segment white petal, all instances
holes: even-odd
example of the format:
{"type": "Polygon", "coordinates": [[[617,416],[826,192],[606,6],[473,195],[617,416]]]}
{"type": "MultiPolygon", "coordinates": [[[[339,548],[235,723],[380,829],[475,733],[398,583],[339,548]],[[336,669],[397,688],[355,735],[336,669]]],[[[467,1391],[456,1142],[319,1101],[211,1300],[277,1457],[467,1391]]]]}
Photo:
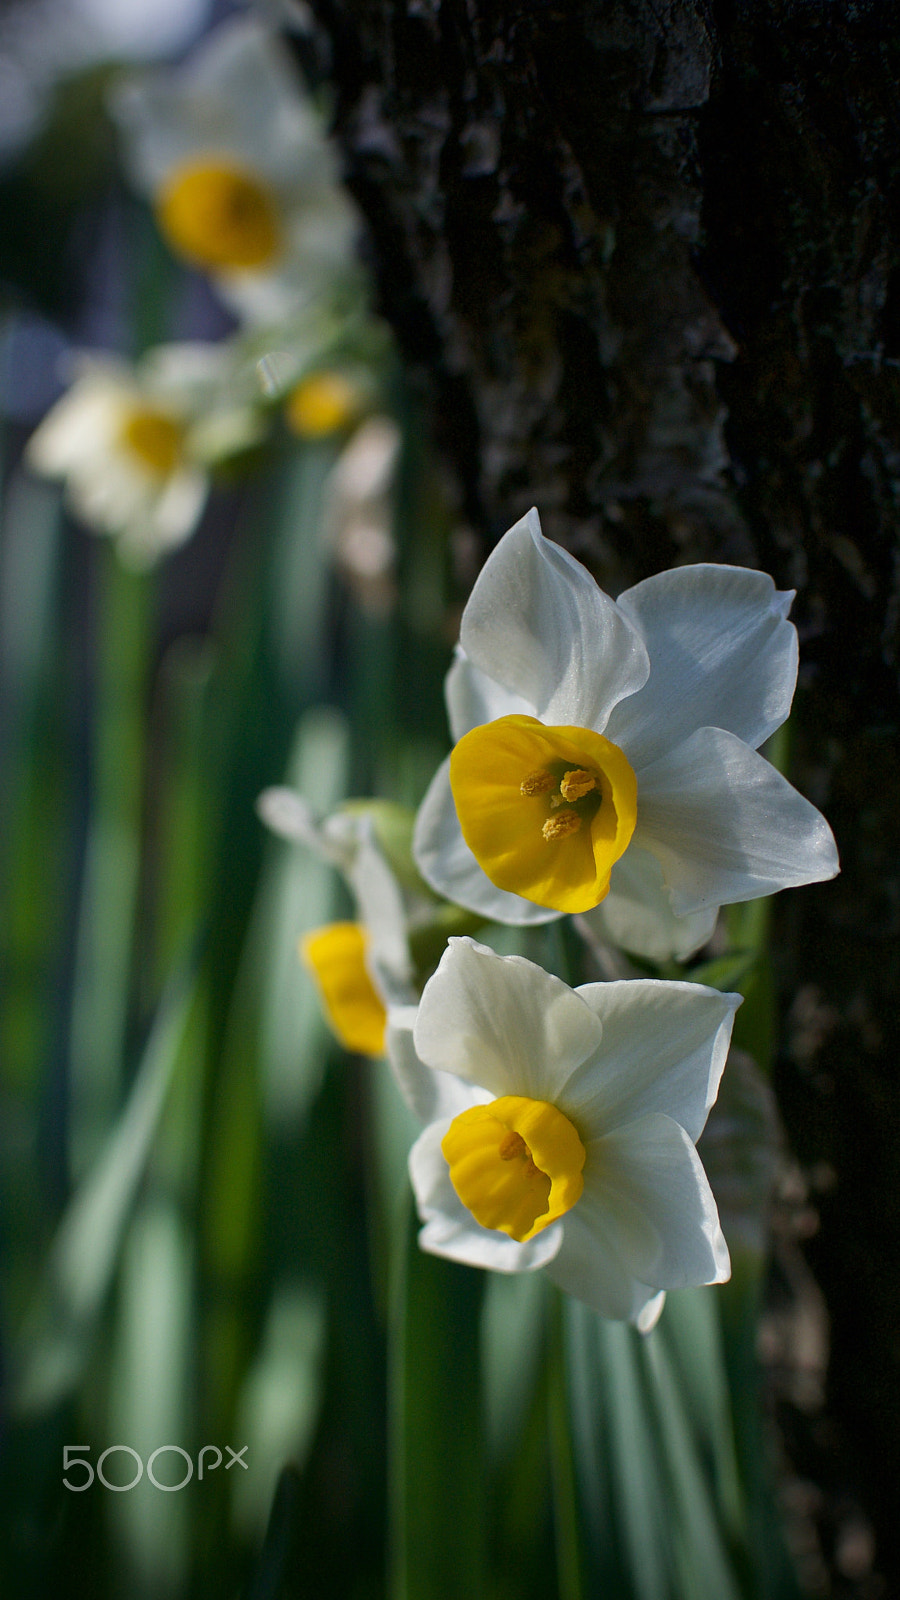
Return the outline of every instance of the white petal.
{"type": "Polygon", "coordinates": [[[359,920],[365,925],[369,938],[368,960],[382,996],[389,1002],[403,1003],[413,1000],[413,966],[409,950],[406,913],[402,894],[393,873],[371,837],[371,821],[361,818],[366,827],[347,874],[347,880],[356,899],[359,920]]]}
{"type": "Polygon", "coordinates": [[[259,794],[256,803],[256,811],[261,821],[281,837],[292,842],[301,842],[316,848],[318,843],[318,830],[313,820],[312,810],[307,801],[295,791],[285,786],[271,786],[259,794]]]}
{"type": "Polygon", "coordinates": [[[291,842],[303,844],[334,865],[344,865],[348,858],[345,849],[332,850],[307,800],[296,791],[285,786],[272,786],[261,792],[256,801],[257,814],[266,826],[281,837],[291,842]]]}
{"type": "Polygon", "coordinates": [[[640,1333],[646,1334],[651,1331],[658,1321],[664,1307],[666,1296],[666,1291],[661,1291],[657,1294],[649,1298],[638,1314],[632,1318],[640,1333]]]}
{"type": "Polygon", "coordinates": [[[415,1050],[413,1032],[417,1009],[416,1005],[392,1006],[389,1010],[386,1037],[386,1051],[395,1079],[410,1110],[424,1124],[449,1121],[472,1105],[486,1103],[492,1098],[489,1092],[465,1082],[453,1074],[433,1070],[422,1062],[415,1050]]]}
{"type": "Polygon", "coordinates": [[[618,605],[643,635],[652,666],[645,687],[616,708],[605,731],[614,742],[621,744],[636,771],[701,727],[723,727],[756,748],[783,722],[789,713],[797,675],[798,648],[796,628],[785,618],[794,592],[778,592],[768,574],[735,567],[703,564],[674,569],[647,579],[619,597],[618,605]]]}
{"type": "MultiPolygon", "coordinates": [[[[303,275],[300,284],[290,261],[279,270],[263,271],[223,272],[213,275],[216,292],[228,310],[250,327],[271,327],[301,311],[312,311],[320,302],[324,316],[326,309],[325,285],[320,274],[313,278],[303,275]]],[[[334,278],[334,268],[329,270],[329,278],[334,278]]]]}
{"type": "Polygon", "coordinates": [[[209,492],[209,478],[205,471],[195,467],[185,467],[171,474],[165,481],[158,495],[154,517],[156,541],[156,554],[160,555],[184,542],[194,530],[201,515],[209,492]]]}
{"type": "Polygon", "coordinates": [[[823,816],[767,762],[731,733],[715,728],[702,728],[640,775],[635,841],[657,855],[672,893],[673,910],[681,916],[707,907],[751,899],[790,886],[826,880],[840,868],[834,838],[823,816]]]}
{"type": "Polygon", "coordinates": [[[77,516],[89,525],[116,535],[128,526],[133,533],[141,527],[149,528],[152,518],[155,488],[148,475],[130,463],[123,455],[111,452],[101,459],[92,457],[86,460],[83,468],[73,469],[69,476],[66,490],[67,498],[77,516]]]}
{"type": "Polygon", "coordinates": [[[173,400],[186,392],[207,392],[227,379],[231,356],[231,347],[229,341],[182,341],[151,347],[140,360],[141,383],[173,400]]]}
{"type": "Polygon", "coordinates": [[[77,380],[51,409],[29,440],[25,452],[26,463],[35,471],[48,476],[56,476],[83,469],[87,458],[99,456],[101,461],[118,433],[127,405],[136,396],[133,385],[126,386],[95,375],[77,380]]]}
{"type": "Polygon", "coordinates": [[[649,1115],[589,1144],[585,1172],[585,1189],[575,1208],[565,1219],[563,1245],[550,1276],[571,1293],[602,1310],[598,1301],[616,1291],[617,1309],[602,1312],[615,1317],[634,1317],[634,1304],[643,1288],[664,1289],[725,1281],[731,1270],[713,1196],[695,1148],[683,1128],[664,1115],[649,1115]]]}
{"type": "Polygon", "coordinates": [[[191,424],[185,440],[185,449],[190,458],[208,468],[250,448],[264,439],[269,429],[269,421],[262,411],[251,405],[212,406],[191,424]]]}
{"type": "Polygon", "coordinates": [[[716,1102],[697,1148],[716,1199],[725,1237],[762,1256],[767,1250],[772,1195],[783,1158],[783,1135],[776,1102],[769,1084],[751,1056],[733,1048],[716,1102]]]}
{"type": "Polygon", "coordinates": [[[298,189],[290,201],[290,209],[285,218],[288,257],[297,265],[297,274],[310,275],[317,268],[340,267],[352,258],[360,226],[359,214],[345,192],[334,183],[323,183],[320,174],[317,182],[298,189]]]}
{"type": "Polygon", "coordinates": [[[531,703],[544,723],[604,729],[612,707],[625,696],[633,694],[647,679],[650,664],[640,634],[578,561],[542,535],[537,511],[532,510],[503,537],[481,571],[463,614],[459,642],[475,666],[531,703]]]}
{"type": "Polygon", "coordinates": [[[535,1270],[550,1261],[561,1246],[563,1232],[561,1223],[553,1224],[528,1243],[520,1244],[499,1231],[482,1228],[458,1198],[449,1177],[449,1168],[439,1145],[450,1124],[449,1119],[427,1127],[410,1152],[409,1169],[419,1214],[425,1225],[419,1235],[420,1246],[426,1251],[471,1265],[508,1273],[535,1270]]]}
{"type": "Polygon", "coordinates": [[[712,1191],[696,1149],[683,1128],[664,1115],[651,1115],[622,1127],[597,1143],[602,1153],[596,1167],[589,1155],[590,1172],[584,1188],[598,1205],[610,1200],[627,1226],[633,1227],[638,1217],[658,1235],[662,1252],[658,1259],[634,1259],[637,1276],[654,1287],[668,1289],[726,1281],[730,1275],[730,1262],[712,1191]]]}
{"type": "Polygon", "coordinates": [[[350,809],[338,809],[325,817],[318,826],[322,854],[336,865],[345,876],[349,874],[359,845],[364,817],[350,809]]]}
{"type": "Polygon", "coordinates": [[[187,65],[181,90],[192,107],[217,105],[227,112],[233,139],[249,162],[275,183],[316,176],[322,181],[336,177],[335,159],[292,62],[275,35],[250,17],[236,18],[216,29],[187,65]]]}
{"type": "Polygon", "coordinates": [[[586,984],[575,991],[600,1018],[604,1029],[599,1056],[582,1064],[571,1076],[558,1102],[585,1137],[596,1137],[650,1113],[664,1113],[682,1126],[696,1142],[717,1094],[728,1051],[734,1016],[742,998],[698,984],[647,979],[586,984]]]}
{"type": "Polygon", "coordinates": [[[445,678],[445,696],[452,739],[455,743],[472,728],[511,714],[534,715],[534,708],[521,696],[507,689],[474,666],[458,647],[454,660],[445,678]]]}
{"type": "Polygon", "coordinates": [[[335,157],[288,61],[273,34],[249,19],[237,19],[218,28],[180,70],[159,69],[141,74],[115,87],[110,97],[110,110],[129,140],[125,158],[137,185],[153,193],[175,165],[199,156],[230,157],[278,187],[312,179],[331,180],[336,176],[335,157]]]}
{"type": "Polygon", "coordinates": [[[612,943],[631,953],[657,963],[687,959],[712,938],[718,909],[714,906],[686,916],[677,916],[672,909],[671,893],[664,884],[661,866],[654,855],[632,843],[624,855],[613,867],[608,896],[600,904],[577,919],[578,926],[589,942],[594,938],[612,943]]]}
{"type": "Polygon", "coordinates": [[[564,1218],[563,1239],[558,1253],[546,1268],[547,1275],[558,1288],[586,1304],[602,1316],[615,1320],[636,1321],[655,1294],[655,1290],[637,1281],[620,1251],[620,1240],[613,1226],[605,1234],[592,1218],[582,1215],[579,1205],[564,1218]]]}
{"type": "Polygon", "coordinates": [[[555,1103],[573,1071],[599,1048],[603,1028],[593,1009],[561,980],[519,956],[501,956],[468,938],[451,938],[436,972],[425,986],[415,1027],[415,1044],[419,1055],[429,1066],[452,1073],[490,1090],[494,1097],[515,1094],[555,1103]]]}
{"type": "Polygon", "coordinates": [[[421,875],[436,892],[451,901],[489,919],[516,926],[537,925],[558,919],[560,913],[498,888],[488,879],[463,839],[449,782],[449,757],[436,772],[418,812],[413,837],[413,855],[421,875]]]}

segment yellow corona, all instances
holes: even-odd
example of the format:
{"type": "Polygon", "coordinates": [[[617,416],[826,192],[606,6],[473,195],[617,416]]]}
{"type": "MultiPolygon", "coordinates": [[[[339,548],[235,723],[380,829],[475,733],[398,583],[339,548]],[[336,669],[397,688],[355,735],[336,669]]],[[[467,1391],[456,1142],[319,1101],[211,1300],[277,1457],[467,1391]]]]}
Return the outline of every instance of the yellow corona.
{"type": "Polygon", "coordinates": [[[160,228],[175,253],[205,270],[250,270],[268,267],[280,254],[282,242],[277,203],[267,187],[256,176],[229,163],[195,162],[175,169],[156,196],[156,213],[160,228]]]}
{"type": "Polygon", "coordinates": [[[498,887],[562,912],[575,913],[591,909],[607,895],[611,869],[631,841],[637,817],[637,782],[628,760],[617,746],[593,730],[576,727],[548,727],[533,717],[513,715],[474,728],[457,743],[450,760],[450,780],[463,838],[487,876],[498,887]]]}
{"type": "Polygon", "coordinates": [[[522,1096],[506,1096],[487,1104],[473,1107],[456,1116],[440,1145],[450,1168],[450,1178],[457,1195],[481,1226],[505,1233],[519,1242],[526,1242],[570,1210],[582,1195],[585,1149],[572,1122],[552,1104],[522,1096]]]}

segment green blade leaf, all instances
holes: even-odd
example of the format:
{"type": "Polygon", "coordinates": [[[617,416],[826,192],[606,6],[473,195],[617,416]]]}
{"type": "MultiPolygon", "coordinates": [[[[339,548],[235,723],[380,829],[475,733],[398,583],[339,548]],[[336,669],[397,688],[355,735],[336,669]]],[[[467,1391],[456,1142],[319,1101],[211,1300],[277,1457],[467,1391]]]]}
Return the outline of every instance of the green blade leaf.
{"type": "Polygon", "coordinates": [[[482,1595],[485,1533],[482,1436],[478,1352],[478,1333],[483,1285],[481,1273],[419,1250],[414,1220],[410,1214],[405,1258],[399,1278],[391,1335],[391,1600],[476,1600],[482,1595]]]}
{"type": "Polygon", "coordinates": [[[89,1349],[91,1337],[117,1265],[123,1233],[154,1141],[195,998],[194,980],[182,975],[173,980],[161,1004],[127,1102],[94,1167],[75,1194],[62,1218],[31,1317],[23,1331],[13,1385],[13,1404],[21,1412],[45,1410],[60,1400],[77,1382],[89,1349]]]}

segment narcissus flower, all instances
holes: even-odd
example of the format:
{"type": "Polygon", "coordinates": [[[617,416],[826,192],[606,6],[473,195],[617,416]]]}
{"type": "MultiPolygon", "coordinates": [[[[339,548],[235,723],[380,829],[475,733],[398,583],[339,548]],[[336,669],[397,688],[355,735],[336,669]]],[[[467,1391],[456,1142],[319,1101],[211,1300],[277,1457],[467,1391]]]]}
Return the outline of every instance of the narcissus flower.
{"type": "Polygon", "coordinates": [[[181,71],[156,70],[121,85],[112,100],[112,110],[127,137],[127,157],[136,185],[149,194],[161,229],[175,255],[210,274],[224,299],[239,315],[255,322],[275,322],[333,287],[336,278],[351,269],[358,222],[356,211],[338,181],[336,156],[284,50],[272,34],[253,19],[238,18],[220,27],[181,71]]]}
{"type": "Polygon", "coordinates": [[[190,536],[207,500],[211,466],[257,442],[267,427],[260,410],[232,393],[230,348],[226,343],[159,346],[134,367],[110,357],[83,356],[75,367],[73,383],[33,434],[25,455],[30,468],[44,475],[64,478],[71,510],[91,528],[115,537],[123,560],[134,566],[147,566],[190,536]]]}
{"type": "Polygon", "coordinates": [[[731,1269],[715,1203],[695,1147],[717,1093],[739,997],[696,985],[652,980],[590,984],[575,990],[523,958],[499,956],[468,938],[453,937],[417,1008],[391,1011],[387,1045],[391,1063],[408,1104],[426,1127],[410,1153],[410,1174],[422,1223],[419,1243],[429,1252],[507,1273],[543,1268],[558,1287],[611,1318],[652,1326],[666,1289],[725,1281],[731,1269]]]}
{"type": "Polygon", "coordinates": [[[658,574],[611,601],[578,562],[543,536],[534,510],[507,533],[484,566],[463,613],[459,651],[447,677],[446,696],[455,748],[433,781],[418,816],[414,853],[423,876],[445,897],[503,923],[536,923],[567,912],[602,916],[606,933],[631,950],[658,959],[687,955],[709,937],[719,906],[830,877],[839,869],[834,839],[823,817],[756,751],[789,713],[797,672],[797,634],[785,616],[793,595],[777,592],[767,574],[707,563],[658,574]]]}
{"type": "Polygon", "coordinates": [[[319,821],[303,796],[286,786],[265,789],[256,803],[259,816],[275,833],[290,841],[304,844],[342,873],[355,902],[356,920],[331,923],[312,931],[300,940],[300,956],[315,981],[325,1018],[341,1043],[349,1050],[374,1057],[383,1055],[388,1005],[411,1003],[416,997],[408,931],[419,910],[416,897],[403,889],[379,845],[371,812],[360,808],[339,811],[319,821]]]}

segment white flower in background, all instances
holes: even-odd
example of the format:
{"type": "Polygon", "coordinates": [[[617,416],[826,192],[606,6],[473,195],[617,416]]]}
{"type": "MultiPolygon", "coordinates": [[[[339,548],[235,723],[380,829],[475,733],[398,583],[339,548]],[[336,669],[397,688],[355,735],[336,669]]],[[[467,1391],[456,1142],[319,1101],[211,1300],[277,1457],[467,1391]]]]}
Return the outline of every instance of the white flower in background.
{"type": "Polygon", "coordinates": [[[388,1005],[407,1005],[415,1000],[414,974],[409,945],[409,926],[424,909],[415,895],[403,890],[377,842],[371,812],[362,808],[341,810],[319,821],[304,797],[286,786],[264,790],[257,802],[258,816],[280,837],[306,846],[342,873],[356,904],[356,920],[327,924],[302,938],[300,952],[316,983],[325,1015],[336,1036],[348,1050],[375,1057],[383,1054],[388,1005]]]}
{"type": "Polygon", "coordinates": [[[543,536],[533,510],[504,536],[479,575],[462,617],[459,651],[445,681],[454,751],[434,778],[416,821],[415,857],[426,882],[455,902],[504,923],[544,922],[562,913],[586,913],[623,947],[655,959],[688,955],[709,937],[719,906],[830,877],[839,869],[834,838],[821,815],[756,750],[787,717],[797,677],[797,634],[785,616],[793,595],[778,593],[767,574],[705,563],[658,574],[610,600],[578,562],[543,536]]]}
{"type": "Polygon", "coordinates": [[[590,984],[574,990],[522,957],[502,957],[467,938],[452,938],[436,972],[426,985],[418,1009],[392,1010],[387,1044],[391,1063],[407,1103],[426,1127],[410,1153],[409,1170],[423,1227],[419,1244],[434,1254],[507,1273],[543,1269],[556,1285],[607,1317],[653,1326],[666,1289],[725,1281],[731,1268],[714,1200],[695,1147],[717,1093],[739,997],[692,984],[650,980],[590,984]]]}
{"type": "Polygon", "coordinates": [[[211,275],[223,299],[241,316],[255,323],[275,322],[329,291],[351,270],[359,217],[339,183],[335,153],[286,53],[273,33],[246,16],[223,24],[181,70],[153,71],[120,85],[112,98],[112,110],[127,140],[126,159],[135,184],[151,198],[160,228],[175,254],[211,275]]]}
{"type": "Polygon", "coordinates": [[[109,356],[84,355],[75,363],[73,382],[31,437],[25,454],[28,465],[39,474],[65,479],[67,500],[73,512],[91,528],[115,537],[123,560],[136,567],[147,566],[190,536],[203,510],[209,488],[211,466],[259,441],[268,424],[259,409],[233,397],[231,379],[232,356],[226,344],[186,344],[157,347],[134,366],[109,356]]]}

